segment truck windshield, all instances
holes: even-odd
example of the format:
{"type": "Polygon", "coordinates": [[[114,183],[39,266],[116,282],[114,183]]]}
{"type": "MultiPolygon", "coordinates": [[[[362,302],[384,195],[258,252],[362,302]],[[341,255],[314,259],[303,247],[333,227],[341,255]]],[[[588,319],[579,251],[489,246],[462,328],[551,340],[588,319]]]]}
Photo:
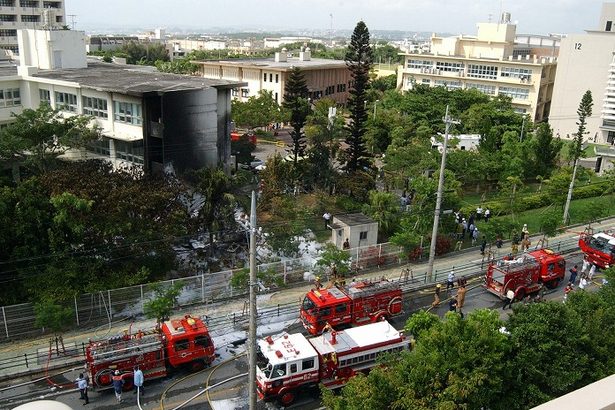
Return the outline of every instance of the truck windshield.
{"type": "Polygon", "coordinates": [[[610,245],[608,239],[599,237],[592,237],[589,242],[589,246],[594,249],[601,252],[608,254],[615,255],[615,246],[610,245]]]}
{"type": "Polygon", "coordinates": [[[315,308],[315,305],[313,301],[307,296],[306,295],[302,303],[302,309],[306,311],[310,311],[315,308]]]}
{"type": "Polygon", "coordinates": [[[271,378],[271,373],[273,368],[266,357],[261,352],[260,348],[258,348],[257,351],[257,365],[260,370],[264,373],[266,378],[271,378]]]}

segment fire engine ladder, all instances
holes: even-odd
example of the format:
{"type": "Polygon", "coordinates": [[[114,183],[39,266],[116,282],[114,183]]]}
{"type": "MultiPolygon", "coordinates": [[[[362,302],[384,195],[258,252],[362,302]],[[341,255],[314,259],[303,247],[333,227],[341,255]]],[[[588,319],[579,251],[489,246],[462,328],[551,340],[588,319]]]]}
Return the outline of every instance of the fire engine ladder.
{"type": "Polygon", "coordinates": [[[360,286],[364,283],[355,284],[353,287],[352,285],[347,288],[347,292],[354,298],[362,298],[372,296],[372,295],[388,291],[393,291],[399,288],[396,282],[381,281],[379,282],[367,282],[362,286],[360,286]]]}
{"type": "Polygon", "coordinates": [[[132,338],[128,340],[121,340],[114,343],[106,343],[91,350],[93,360],[93,364],[98,364],[112,360],[116,361],[138,355],[160,350],[161,346],[161,342],[158,334],[149,334],[151,335],[146,335],[141,338],[132,338]]]}

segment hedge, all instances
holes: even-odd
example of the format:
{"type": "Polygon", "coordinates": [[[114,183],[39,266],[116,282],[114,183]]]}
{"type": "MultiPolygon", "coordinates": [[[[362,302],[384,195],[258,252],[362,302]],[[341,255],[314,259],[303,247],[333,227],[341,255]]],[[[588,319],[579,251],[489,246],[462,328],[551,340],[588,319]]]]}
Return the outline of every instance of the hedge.
{"type": "MultiPolygon", "coordinates": [[[[551,197],[544,192],[532,194],[523,196],[517,200],[517,212],[549,206],[554,203],[551,197]]],[[[582,186],[574,189],[572,199],[580,199],[600,196],[611,189],[608,182],[603,182],[582,186]]],[[[507,208],[507,201],[503,200],[488,201],[482,204],[483,209],[490,209],[492,215],[505,215],[508,213],[507,208]]],[[[461,208],[462,215],[469,215],[475,211],[476,207],[472,205],[468,205],[461,208]]]]}

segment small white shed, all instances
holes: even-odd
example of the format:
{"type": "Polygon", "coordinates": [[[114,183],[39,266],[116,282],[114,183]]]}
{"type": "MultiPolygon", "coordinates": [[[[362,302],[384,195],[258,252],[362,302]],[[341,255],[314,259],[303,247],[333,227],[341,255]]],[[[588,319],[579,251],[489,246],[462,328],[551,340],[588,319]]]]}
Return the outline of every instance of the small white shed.
{"type": "Polygon", "coordinates": [[[344,244],[348,239],[349,248],[353,248],[376,245],[378,236],[378,223],[369,217],[361,213],[352,213],[350,214],[339,214],[333,216],[331,225],[332,231],[332,235],[331,240],[334,245],[340,249],[344,249],[344,244]]]}

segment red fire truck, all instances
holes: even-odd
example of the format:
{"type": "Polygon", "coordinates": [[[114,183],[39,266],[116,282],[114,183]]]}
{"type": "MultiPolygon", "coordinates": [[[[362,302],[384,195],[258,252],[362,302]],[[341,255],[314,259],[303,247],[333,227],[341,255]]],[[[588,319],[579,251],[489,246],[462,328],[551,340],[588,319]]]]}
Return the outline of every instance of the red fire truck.
{"type": "Polygon", "coordinates": [[[278,338],[268,337],[258,341],[256,378],[258,396],[265,401],[277,400],[286,407],[294,401],[298,391],[322,384],[329,389],[339,388],[346,384],[349,379],[359,372],[366,372],[377,365],[377,358],[384,353],[396,353],[408,349],[411,341],[385,321],[337,332],[333,330],[320,336],[308,338],[301,334],[285,334],[278,338]]]}
{"type": "Polygon", "coordinates": [[[95,341],[90,341],[86,347],[86,361],[89,375],[93,386],[100,389],[110,388],[112,383],[112,375],[115,370],[119,370],[124,380],[124,390],[130,390],[133,385],[133,370],[136,365],[142,370],[146,380],[167,376],[170,369],[177,368],[181,366],[188,366],[195,370],[202,368],[212,362],[215,356],[213,344],[206,326],[200,318],[187,315],[183,318],[163,322],[160,327],[149,331],[139,331],[134,334],[128,333],[103,340],[95,341]]]}
{"type": "Polygon", "coordinates": [[[502,299],[506,298],[507,290],[514,290],[516,299],[521,299],[527,294],[538,292],[544,286],[555,288],[564,279],[566,263],[562,256],[548,249],[541,249],[522,254],[515,258],[511,257],[506,257],[489,265],[485,279],[485,288],[502,299]]]}
{"type": "Polygon", "coordinates": [[[327,324],[335,328],[346,327],[353,325],[360,325],[390,318],[402,313],[402,294],[399,283],[384,279],[379,281],[361,281],[345,286],[336,286],[329,288],[313,289],[308,292],[304,298],[300,310],[300,317],[305,328],[313,335],[320,334],[327,324]]]}
{"type": "Polygon", "coordinates": [[[599,267],[604,269],[614,265],[615,263],[615,235],[610,232],[604,232],[594,233],[590,230],[587,230],[581,234],[579,241],[579,246],[584,254],[585,254],[589,262],[599,267]]]}

